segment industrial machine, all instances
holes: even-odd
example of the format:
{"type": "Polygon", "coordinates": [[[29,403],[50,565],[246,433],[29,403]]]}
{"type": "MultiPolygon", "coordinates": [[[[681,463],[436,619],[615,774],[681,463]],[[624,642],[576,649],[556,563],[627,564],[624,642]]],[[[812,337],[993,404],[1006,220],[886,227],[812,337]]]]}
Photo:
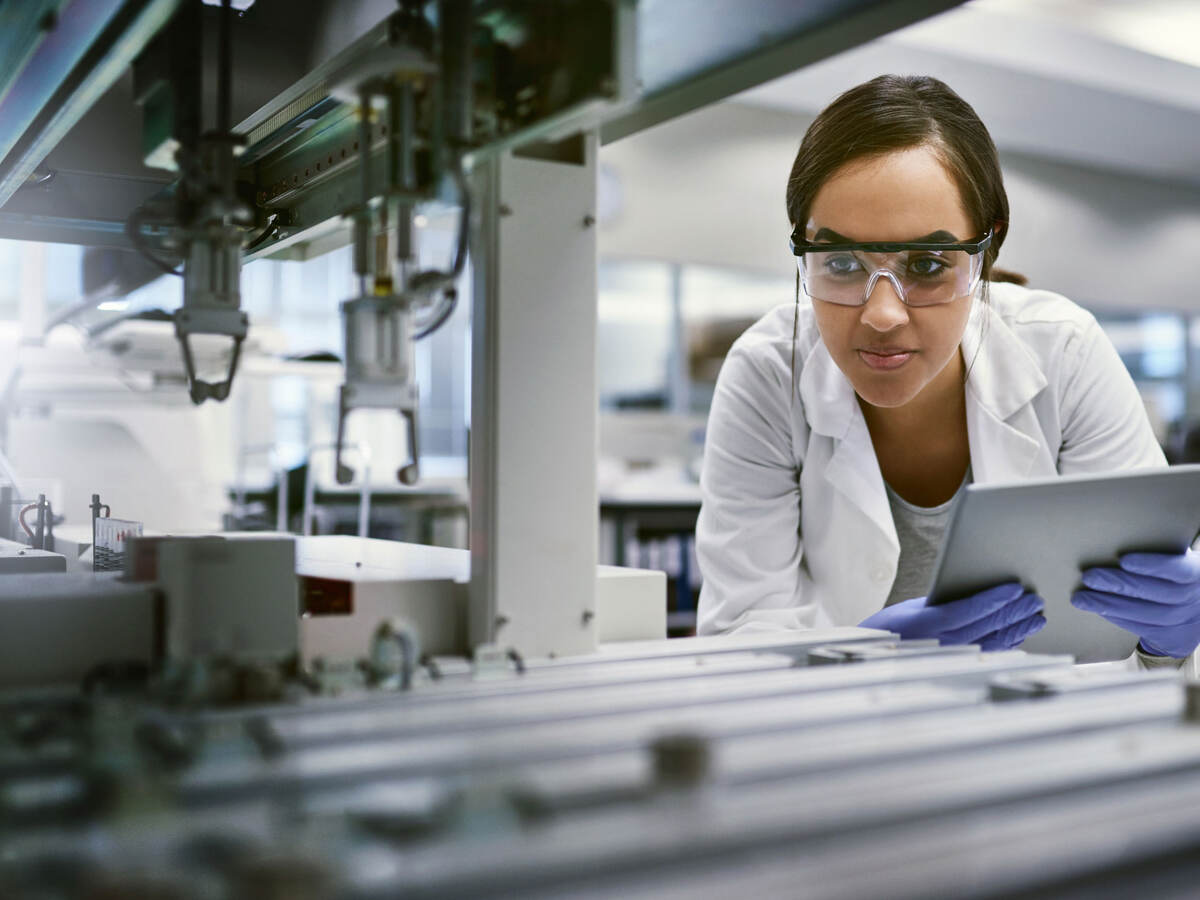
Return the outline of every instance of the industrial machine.
{"type": "Polygon", "coordinates": [[[956,4],[953,0],[716,0],[712,3],[616,0],[35,0],[0,5],[0,236],[87,244],[88,305],[170,272],[182,296],[171,318],[193,403],[224,401],[236,376],[249,322],[240,302],[239,267],[257,256],[303,258],[352,243],[357,290],[340,300],[345,331],[337,478],[355,475],[341,455],[347,417],[367,408],[402,415],[410,440],[395,477],[406,484],[420,477],[412,345],[447,319],[468,269],[472,280],[471,538],[469,556],[284,535],[148,535],[118,529],[122,572],[29,571],[49,556],[13,550],[20,572],[0,575],[0,896],[225,898],[895,896],[1194,896],[1200,845],[1200,694],[1170,673],[1077,669],[1070,658],[937,646],[858,628],[676,640],[632,640],[634,575],[596,572],[595,208],[597,147],[956,4]],[[417,266],[412,222],[429,205],[458,209],[457,246],[441,266],[417,266]],[[195,352],[198,335],[228,342],[223,356],[195,352]]]}
{"type": "Polygon", "coordinates": [[[412,345],[446,320],[470,255],[472,309],[470,645],[499,642],[532,654],[587,652],[597,646],[591,595],[596,558],[595,283],[596,147],[958,4],[959,0],[830,0],[800,4],[784,0],[718,3],[699,15],[690,3],[636,3],[631,0],[426,0],[262,0],[33,0],[4,7],[0,51],[0,237],[84,244],[84,308],[171,271],[181,284],[181,303],[171,316],[194,403],[227,398],[249,328],[240,300],[239,263],[261,257],[305,259],[352,242],[357,295],[329,299],[343,304],[345,382],[340,390],[336,476],[346,482],[355,474],[342,454],[346,419],[362,410],[393,410],[404,419],[409,440],[402,459],[373,461],[407,483],[420,477],[412,345]],[[413,256],[412,220],[430,204],[459,210],[458,239],[450,259],[421,270],[413,256]],[[224,355],[196,350],[202,337],[226,342],[224,355]]]}

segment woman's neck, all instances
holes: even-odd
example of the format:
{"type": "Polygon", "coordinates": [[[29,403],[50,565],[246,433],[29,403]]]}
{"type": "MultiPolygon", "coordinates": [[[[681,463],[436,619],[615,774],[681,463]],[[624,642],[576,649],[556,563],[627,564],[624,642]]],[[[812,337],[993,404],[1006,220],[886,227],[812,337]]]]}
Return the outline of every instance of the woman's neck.
{"type": "Polygon", "coordinates": [[[950,498],[961,483],[970,461],[965,405],[964,367],[960,352],[917,397],[902,407],[890,408],[873,407],[859,399],[884,480],[904,499],[921,506],[935,506],[950,498]]]}
{"type": "Polygon", "coordinates": [[[872,406],[859,398],[859,404],[877,449],[881,439],[886,442],[895,437],[907,443],[915,441],[921,443],[921,435],[936,436],[965,429],[965,405],[964,364],[960,350],[937,376],[914,398],[902,406],[889,408],[872,406]]]}

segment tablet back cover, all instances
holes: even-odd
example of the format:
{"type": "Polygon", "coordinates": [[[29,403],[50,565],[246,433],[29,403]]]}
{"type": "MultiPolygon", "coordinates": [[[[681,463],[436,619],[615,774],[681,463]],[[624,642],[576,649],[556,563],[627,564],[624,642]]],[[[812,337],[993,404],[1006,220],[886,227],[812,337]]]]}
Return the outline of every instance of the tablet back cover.
{"type": "Polygon", "coordinates": [[[1069,653],[1082,663],[1126,658],[1136,648],[1137,638],[1094,614],[1072,608],[1069,597],[1080,585],[1080,570],[1093,566],[1117,566],[1120,555],[1132,551],[1183,552],[1200,531],[1200,464],[994,485],[969,485],[954,510],[944,537],[929,595],[933,603],[950,601],[1003,582],[1018,581],[1045,599],[1047,626],[1020,646],[1031,653],[1069,653]]]}

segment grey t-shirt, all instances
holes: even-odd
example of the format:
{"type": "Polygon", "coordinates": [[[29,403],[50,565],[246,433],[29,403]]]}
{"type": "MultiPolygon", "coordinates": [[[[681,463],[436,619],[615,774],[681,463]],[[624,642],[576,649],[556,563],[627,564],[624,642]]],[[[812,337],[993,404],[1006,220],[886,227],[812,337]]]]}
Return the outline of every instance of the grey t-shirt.
{"type": "Polygon", "coordinates": [[[885,605],[889,605],[926,594],[930,585],[941,541],[954,503],[971,480],[971,469],[969,464],[963,481],[953,496],[944,503],[934,507],[921,507],[904,500],[885,482],[890,507],[900,546],[900,552],[897,573],[885,605]]]}

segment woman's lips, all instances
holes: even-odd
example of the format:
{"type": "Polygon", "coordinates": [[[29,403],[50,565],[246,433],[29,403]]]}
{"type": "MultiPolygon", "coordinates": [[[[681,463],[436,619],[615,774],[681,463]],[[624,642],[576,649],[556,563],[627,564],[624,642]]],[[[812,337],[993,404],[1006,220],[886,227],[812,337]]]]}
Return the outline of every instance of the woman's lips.
{"type": "Polygon", "coordinates": [[[900,368],[916,353],[912,350],[894,349],[882,349],[876,350],[858,349],[857,353],[866,365],[873,370],[888,371],[900,368]]]}

